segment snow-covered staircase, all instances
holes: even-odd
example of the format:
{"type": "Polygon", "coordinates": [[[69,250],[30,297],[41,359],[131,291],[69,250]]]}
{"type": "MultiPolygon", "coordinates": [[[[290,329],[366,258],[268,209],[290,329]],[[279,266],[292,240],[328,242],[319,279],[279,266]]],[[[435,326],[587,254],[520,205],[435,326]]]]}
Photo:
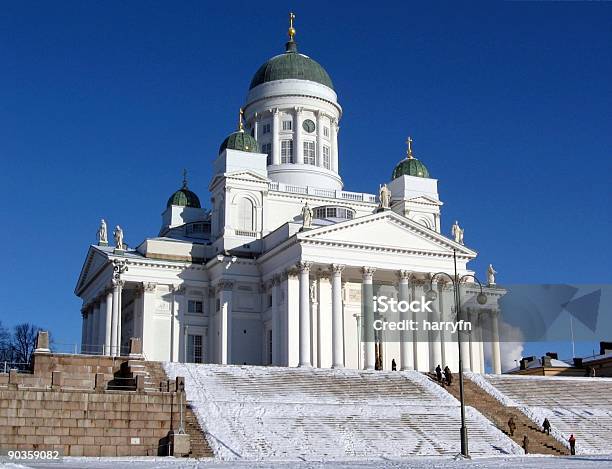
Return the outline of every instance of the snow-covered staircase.
{"type": "MultiPolygon", "coordinates": [[[[216,456],[225,459],[300,459],[314,460],[385,457],[389,458],[416,455],[458,454],[460,446],[459,436],[460,418],[458,401],[418,372],[394,372],[185,364],[167,363],[164,368],[170,377],[185,376],[187,397],[204,430],[216,456]]],[[[521,453],[521,449],[474,409],[467,408],[471,453],[475,455],[521,453]]]]}
{"type": "Polygon", "coordinates": [[[513,406],[518,408],[540,426],[546,416],[552,425],[552,435],[567,446],[567,440],[572,433],[576,438],[577,454],[608,454],[611,448],[610,443],[612,432],[612,378],[553,377],[492,375],[472,375],[473,381],[483,387],[507,406],[513,406]]]}

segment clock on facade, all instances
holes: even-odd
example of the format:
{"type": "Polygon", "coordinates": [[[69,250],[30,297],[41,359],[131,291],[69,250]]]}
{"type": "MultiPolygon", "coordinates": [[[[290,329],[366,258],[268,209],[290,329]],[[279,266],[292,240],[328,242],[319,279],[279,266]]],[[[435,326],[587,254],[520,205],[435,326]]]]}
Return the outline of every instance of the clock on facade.
{"type": "Polygon", "coordinates": [[[306,132],[311,133],[315,130],[315,124],[312,120],[308,119],[305,119],[303,123],[303,128],[306,132]]]}

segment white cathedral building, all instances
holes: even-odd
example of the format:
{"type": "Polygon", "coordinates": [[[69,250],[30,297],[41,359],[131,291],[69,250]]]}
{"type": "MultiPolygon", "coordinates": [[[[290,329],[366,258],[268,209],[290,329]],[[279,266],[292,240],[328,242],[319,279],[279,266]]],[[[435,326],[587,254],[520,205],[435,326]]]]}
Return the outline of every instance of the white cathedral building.
{"type": "MultiPolygon", "coordinates": [[[[224,140],[213,163],[213,175],[209,184],[210,209],[203,208],[197,195],[189,189],[187,181],[168,199],[158,236],[147,238],[134,248],[123,245],[123,233],[116,229],[115,247],[108,244],[105,224],[100,230],[98,244],[90,246],[74,292],[82,299],[82,352],[124,355],[131,337],[139,337],[147,360],[233,364],[391,369],[393,359],[401,369],[433,370],[438,364],[457,370],[458,345],[443,332],[431,331],[419,339],[414,331],[402,331],[400,340],[385,340],[385,330],[369,341],[364,321],[372,295],[382,291],[401,299],[419,298],[430,290],[432,275],[440,271],[454,276],[454,253],[459,276],[471,274],[467,263],[478,255],[456,236],[452,239],[441,234],[441,208],[436,179],[431,177],[425,165],[414,156],[410,138],[406,157],[398,163],[380,194],[344,191],[338,137],[342,109],[329,74],[315,60],[299,52],[292,23],[285,52],[268,60],[254,73],[241,114],[239,128],[224,140]]],[[[478,308],[463,305],[470,320],[477,323],[487,317],[493,324],[494,337],[485,344],[477,332],[462,343],[464,369],[484,373],[485,348],[490,346],[493,372],[501,373],[499,343],[497,335],[498,300],[505,291],[492,285],[486,287],[487,304],[478,308]]],[[[440,320],[452,314],[453,286],[440,274],[433,285],[437,292],[434,319],[440,320]]],[[[463,288],[478,291],[478,285],[470,282],[463,288]]]]}

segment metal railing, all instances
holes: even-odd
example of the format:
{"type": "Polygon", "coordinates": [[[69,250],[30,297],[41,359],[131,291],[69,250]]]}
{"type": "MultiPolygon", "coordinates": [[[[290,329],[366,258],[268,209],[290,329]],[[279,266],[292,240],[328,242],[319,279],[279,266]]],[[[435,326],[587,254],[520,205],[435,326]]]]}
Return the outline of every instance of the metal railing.
{"type": "Polygon", "coordinates": [[[13,369],[17,370],[18,373],[31,373],[32,369],[31,363],[5,361],[0,362],[0,368],[1,372],[6,373],[13,369]]]}
{"type": "Polygon", "coordinates": [[[376,195],[367,193],[360,193],[347,191],[318,188],[307,186],[301,186],[293,185],[277,182],[268,182],[269,190],[272,191],[286,192],[304,195],[310,195],[327,198],[340,199],[359,202],[376,203],[376,195]]]}
{"type": "Polygon", "coordinates": [[[129,345],[123,345],[119,347],[107,347],[103,344],[90,344],[68,343],[53,343],[50,348],[52,353],[57,354],[63,354],[86,355],[109,356],[125,356],[129,355],[129,345]]]}

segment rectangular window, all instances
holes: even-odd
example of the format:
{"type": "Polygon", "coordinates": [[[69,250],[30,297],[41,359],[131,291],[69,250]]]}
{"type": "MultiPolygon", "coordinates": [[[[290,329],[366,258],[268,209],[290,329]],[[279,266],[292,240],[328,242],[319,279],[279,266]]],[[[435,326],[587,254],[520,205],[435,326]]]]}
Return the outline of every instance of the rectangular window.
{"type": "Polygon", "coordinates": [[[267,165],[271,165],[272,163],[271,147],[271,143],[267,143],[262,145],[262,153],[267,154],[267,165]]]}
{"type": "Polygon", "coordinates": [[[323,146],[323,167],[327,169],[330,169],[330,148],[327,146],[323,146]]]}
{"type": "Polygon", "coordinates": [[[271,124],[269,123],[265,123],[267,124],[263,124],[262,132],[263,134],[267,134],[271,132],[271,124]]]}
{"type": "Polygon", "coordinates": [[[329,127],[325,126],[323,128],[323,133],[324,137],[329,137],[329,127]]]}
{"type": "Polygon", "coordinates": [[[303,144],[304,158],[304,162],[305,164],[316,165],[316,163],[315,142],[311,141],[304,141],[303,144]]]}
{"type": "Polygon", "coordinates": [[[202,363],[203,359],[203,349],[202,344],[203,340],[201,335],[188,335],[187,357],[187,361],[193,363],[202,363]]]}
{"type": "Polygon", "coordinates": [[[272,364],[272,360],[273,342],[273,337],[272,330],[268,330],[268,363],[271,364],[272,364]]]}
{"type": "Polygon", "coordinates": [[[292,129],[292,121],[290,120],[284,120],[282,123],[282,130],[287,131],[291,131],[292,129]]]}
{"type": "Polygon", "coordinates": [[[281,163],[293,163],[293,141],[291,140],[282,140],[281,143],[281,163]]]}
{"type": "Polygon", "coordinates": [[[272,307],[272,296],[270,293],[268,296],[268,307],[272,307]]]}
{"type": "Polygon", "coordinates": [[[203,303],[202,301],[194,300],[188,300],[188,313],[199,314],[203,313],[203,303]]]}

